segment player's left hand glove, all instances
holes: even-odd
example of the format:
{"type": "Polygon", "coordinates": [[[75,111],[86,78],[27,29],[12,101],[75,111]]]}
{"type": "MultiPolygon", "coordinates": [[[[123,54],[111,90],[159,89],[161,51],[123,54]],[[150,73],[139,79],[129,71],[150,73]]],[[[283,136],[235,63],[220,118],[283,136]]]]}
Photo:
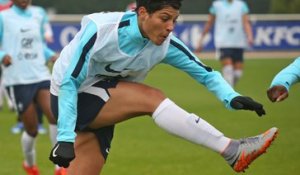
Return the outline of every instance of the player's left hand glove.
{"type": "Polygon", "coordinates": [[[49,158],[54,164],[56,164],[61,167],[67,168],[72,160],[75,158],[75,155],[73,143],[69,142],[57,142],[53,149],[51,151],[49,158]]]}
{"type": "Polygon", "coordinates": [[[257,115],[261,116],[266,114],[264,108],[263,110],[263,105],[253,100],[252,98],[243,96],[238,96],[234,98],[233,98],[231,102],[230,103],[231,107],[238,110],[242,109],[247,110],[255,111],[257,114],[257,115]]]}

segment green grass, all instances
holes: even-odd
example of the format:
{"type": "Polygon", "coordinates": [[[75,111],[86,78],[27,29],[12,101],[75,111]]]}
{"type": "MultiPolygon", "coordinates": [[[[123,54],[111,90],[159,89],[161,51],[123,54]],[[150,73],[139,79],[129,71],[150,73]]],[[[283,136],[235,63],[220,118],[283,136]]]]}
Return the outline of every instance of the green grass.
{"type": "MultiPolygon", "coordinates": [[[[263,59],[259,60],[246,60],[244,75],[235,89],[240,93],[249,96],[264,104],[267,113],[265,117],[259,118],[254,112],[244,111],[230,111],[224,108],[221,102],[216,98],[201,85],[199,85],[187,75],[175,69],[165,65],[158,66],[148,76],[146,83],[163,90],[165,94],[185,109],[202,117],[224,133],[228,137],[237,138],[250,136],[258,134],[273,126],[277,126],[280,130],[279,136],[267,153],[252,164],[245,174],[254,175],[294,175],[300,173],[300,156],[299,141],[300,131],[299,127],[300,121],[299,111],[300,89],[299,84],[292,87],[289,98],[285,102],[273,104],[267,100],[266,91],[274,75],[293,60],[287,59],[263,59]]],[[[103,170],[103,175],[225,175],[236,174],[219,155],[206,148],[196,145],[170,135],[155,125],[150,117],[140,117],[117,125],[110,155],[103,170]]],[[[0,114],[0,174],[11,175],[20,175],[24,173],[21,167],[22,157],[20,143],[20,135],[11,135],[10,128],[16,120],[14,114],[5,109],[0,114]]],[[[37,159],[42,175],[49,175],[53,174],[54,167],[48,159],[48,155],[51,148],[47,135],[39,135],[37,142],[37,159]]],[[[219,71],[219,63],[214,60],[203,60],[208,65],[219,71]]]]}

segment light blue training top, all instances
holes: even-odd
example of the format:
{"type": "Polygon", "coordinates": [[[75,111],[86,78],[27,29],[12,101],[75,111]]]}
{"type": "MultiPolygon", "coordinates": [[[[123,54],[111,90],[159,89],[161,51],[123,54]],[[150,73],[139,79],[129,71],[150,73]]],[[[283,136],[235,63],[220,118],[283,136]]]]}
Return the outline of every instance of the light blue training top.
{"type": "Polygon", "coordinates": [[[6,4],[11,0],[0,0],[0,4],[6,4]]]}
{"type": "Polygon", "coordinates": [[[233,0],[231,3],[226,0],[215,0],[209,10],[210,14],[216,16],[215,23],[214,33],[215,37],[215,44],[216,48],[245,48],[247,45],[246,35],[243,24],[243,15],[244,15],[249,13],[249,9],[247,5],[244,1],[238,0],[233,0]]]}
{"type": "Polygon", "coordinates": [[[58,132],[57,139],[59,141],[74,142],[76,135],[74,131],[76,123],[77,111],[77,93],[85,91],[85,89],[101,79],[114,78],[127,81],[136,82],[142,82],[150,70],[159,63],[165,63],[177,68],[187,73],[197,81],[207,87],[207,89],[213,93],[224,103],[226,107],[230,108],[229,102],[239,94],[233,90],[231,86],[224,80],[219,72],[213,70],[201,62],[181,41],[171,34],[166,39],[162,45],[158,46],[153,43],[148,39],[143,37],[138,26],[137,13],[128,11],[125,13],[96,13],[84,17],[82,21],[81,29],[71,42],[64,48],[54,66],[52,73],[51,88],[50,90],[53,95],[59,96],[58,132]]]}
{"type": "Polygon", "coordinates": [[[289,65],[285,68],[280,71],[273,79],[270,87],[272,87],[276,85],[281,85],[285,87],[288,91],[292,85],[300,81],[300,57],[299,57],[295,59],[294,62],[289,65]]]}
{"type": "Polygon", "coordinates": [[[3,84],[6,86],[35,83],[46,80],[50,80],[51,75],[48,68],[46,65],[47,58],[48,59],[56,54],[44,44],[44,39],[43,34],[44,30],[43,28],[44,22],[47,22],[44,15],[45,15],[42,11],[35,7],[30,6],[24,10],[14,5],[12,7],[6,10],[0,12],[0,62],[2,62],[3,57],[7,55],[11,56],[12,60],[12,64],[7,67],[3,67],[3,84]]]}

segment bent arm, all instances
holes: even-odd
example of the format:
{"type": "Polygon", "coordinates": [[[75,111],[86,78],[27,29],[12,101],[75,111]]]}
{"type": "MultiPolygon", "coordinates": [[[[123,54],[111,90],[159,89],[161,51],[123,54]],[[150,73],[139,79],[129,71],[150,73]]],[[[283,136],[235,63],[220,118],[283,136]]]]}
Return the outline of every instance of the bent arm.
{"type": "Polygon", "coordinates": [[[272,87],[278,85],[284,86],[288,91],[292,85],[300,81],[300,57],[298,57],[298,58],[294,60],[294,62],[289,65],[278,73],[273,79],[270,87],[272,87]]]}
{"type": "Polygon", "coordinates": [[[43,49],[44,47],[44,53],[46,60],[47,61],[52,60],[52,58],[56,56],[56,53],[50,48],[45,44],[44,45],[43,49]]]}
{"type": "MultiPolygon", "coordinates": [[[[89,53],[92,48],[94,43],[96,39],[96,34],[97,28],[94,23],[90,22],[84,30],[75,50],[71,50],[74,52],[71,59],[70,63],[64,75],[63,80],[60,86],[58,98],[59,104],[58,125],[57,141],[74,142],[76,137],[75,130],[76,123],[77,117],[77,100],[78,90],[80,86],[86,77],[88,64],[90,57],[89,53]]],[[[60,56],[62,57],[66,56],[63,50],[60,56]]],[[[62,64],[66,64],[64,63],[60,62],[62,64]]]]}

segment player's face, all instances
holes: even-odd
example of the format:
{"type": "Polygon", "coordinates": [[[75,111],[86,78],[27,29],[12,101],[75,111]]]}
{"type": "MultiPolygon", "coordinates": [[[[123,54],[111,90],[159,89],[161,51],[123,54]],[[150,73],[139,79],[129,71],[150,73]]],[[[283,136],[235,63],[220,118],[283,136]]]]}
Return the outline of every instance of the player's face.
{"type": "Polygon", "coordinates": [[[31,1],[32,0],[13,0],[13,3],[17,6],[22,9],[26,9],[29,4],[31,1]]]}
{"type": "Polygon", "coordinates": [[[151,40],[154,44],[159,45],[161,45],[165,40],[168,37],[169,33],[173,31],[176,23],[176,21],[179,15],[179,11],[169,6],[168,6],[164,8],[151,14],[148,13],[145,8],[141,7],[140,7],[138,11],[139,15],[139,27],[141,32],[144,37],[146,37],[151,40]]]}

